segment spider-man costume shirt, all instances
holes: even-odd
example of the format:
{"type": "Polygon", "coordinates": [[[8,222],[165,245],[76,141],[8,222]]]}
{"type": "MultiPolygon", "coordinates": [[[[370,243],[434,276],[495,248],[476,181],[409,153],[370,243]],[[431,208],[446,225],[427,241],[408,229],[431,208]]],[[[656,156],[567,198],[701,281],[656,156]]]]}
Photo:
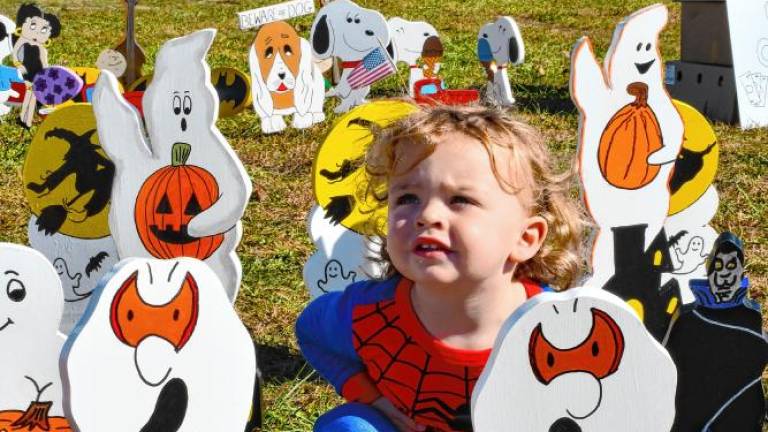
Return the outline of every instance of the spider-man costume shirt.
{"type": "MultiPolygon", "coordinates": [[[[396,277],[382,282],[368,281],[352,284],[343,292],[335,292],[324,295],[312,302],[299,317],[296,324],[296,334],[301,351],[310,364],[348,401],[369,404],[383,396],[419,424],[425,425],[432,431],[471,431],[470,408],[472,391],[489,357],[491,350],[466,350],[450,347],[431,335],[417,317],[411,302],[411,281],[404,278],[396,277]]],[[[522,281],[528,298],[542,291],[542,287],[530,281],[522,281]]]]}

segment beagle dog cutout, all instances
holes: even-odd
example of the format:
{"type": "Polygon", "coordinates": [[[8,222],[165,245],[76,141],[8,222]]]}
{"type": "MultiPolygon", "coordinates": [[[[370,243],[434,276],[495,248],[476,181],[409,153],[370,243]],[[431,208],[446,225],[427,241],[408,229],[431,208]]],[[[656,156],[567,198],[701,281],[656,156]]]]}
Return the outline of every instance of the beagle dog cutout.
{"type": "Polygon", "coordinates": [[[646,330],[634,312],[623,300],[604,290],[582,286],[563,292],[545,292],[530,299],[516,310],[505,322],[497,337],[488,362],[473,391],[471,411],[474,430],[480,432],[515,430],[524,431],[634,431],[669,431],[674,421],[677,370],[669,354],[646,330]]]}
{"type": "Polygon", "coordinates": [[[325,95],[339,97],[341,102],[335,109],[336,113],[347,112],[352,108],[366,102],[366,97],[370,90],[370,86],[362,86],[354,90],[348,80],[353,69],[358,66],[366,55],[378,48],[385,48],[391,59],[395,57],[394,49],[390,42],[390,32],[384,16],[376,10],[362,8],[350,0],[334,0],[321,8],[318,12],[312,26],[310,37],[313,53],[320,59],[335,57],[341,58],[343,71],[339,83],[325,95]]]}
{"type": "MultiPolygon", "coordinates": [[[[389,29],[395,54],[394,58],[396,62],[405,62],[409,67],[409,76],[408,87],[410,96],[414,97],[414,84],[419,80],[424,78],[424,68],[418,64],[419,59],[424,60],[424,52],[427,47],[427,40],[435,38],[439,40],[439,36],[437,30],[429,23],[422,21],[415,22],[406,20],[398,17],[393,17],[388,20],[389,29]]],[[[435,72],[439,71],[439,62],[435,67],[435,72]]]]}
{"type": "Polygon", "coordinates": [[[292,127],[304,129],[324,120],[323,105],[325,96],[324,79],[319,68],[314,62],[309,42],[299,36],[293,27],[281,20],[262,26],[249,50],[249,58],[254,109],[261,119],[261,128],[264,133],[280,132],[287,127],[283,117],[287,115],[293,115],[292,127]]]}
{"type": "Polygon", "coordinates": [[[519,65],[523,63],[525,55],[525,48],[521,33],[514,19],[508,16],[503,16],[492,22],[487,23],[481,28],[478,35],[477,53],[478,58],[485,69],[488,81],[486,98],[489,103],[502,106],[512,106],[515,102],[509,81],[507,70],[508,65],[519,65]]]}

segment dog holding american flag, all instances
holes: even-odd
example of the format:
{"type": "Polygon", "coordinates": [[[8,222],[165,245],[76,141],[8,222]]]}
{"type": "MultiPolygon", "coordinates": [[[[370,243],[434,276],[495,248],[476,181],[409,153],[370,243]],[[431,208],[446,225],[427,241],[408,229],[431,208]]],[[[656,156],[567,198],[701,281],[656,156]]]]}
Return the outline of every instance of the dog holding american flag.
{"type": "Polygon", "coordinates": [[[327,4],[319,10],[313,23],[310,36],[313,52],[318,59],[337,57],[341,59],[343,70],[339,83],[325,95],[338,97],[342,102],[334,109],[336,113],[347,112],[352,108],[366,102],[365,98],[370,90],[370,84],[396,71],[393,60],[394,49],[391,43],[388,25],[383,15],[377,11],[363,8],[349,0],[336,0],[327,4]]]}

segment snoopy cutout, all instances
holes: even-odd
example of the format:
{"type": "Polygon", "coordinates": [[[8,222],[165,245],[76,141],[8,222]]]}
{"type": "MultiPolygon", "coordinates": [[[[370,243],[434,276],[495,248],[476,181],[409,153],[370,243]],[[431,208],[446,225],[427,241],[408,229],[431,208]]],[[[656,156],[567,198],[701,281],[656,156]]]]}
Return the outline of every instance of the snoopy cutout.
{"type": "Polygon", "coordinates": [[[668,181],[683,140],[683,122],[664,87],[658,35],[667,23],[668,14],[666,6],[656,4],[633,13],[618,25],[603,67],[598,64],[588,38],[581,38],[573,49],[570,85],[572,98],[580,113],[579,166],[583,197],[589,211],[599,228],[593,247],[591,285],[601,288],[614,272],[614,255],[622,252],[614,249],[613,228],[631,226],[645,226],[644,243],[646,250],[660,233],[669,209],[670,195],[668,181]],[[633,124],[644,124],[646,128],[633,129],[633,124]]]}
{"type": "Polygon", "coordinates": [[[86,314],[68,341],[62,354],[62,373],[67,383],[67,413],[79,430],[127,432],[146,431],[180,432],[208,430],[243,431],[249,418],[255,382],[256,360],[251,338],[232,307],[216,274],[201,261],[189,258],[161,260],[135,258],[122,261],[108,278],[103,279],[86,314]]]}
{"type": "Polygon", "coordinates": [[[516,310],[503,326],[497,338],[489,360],[473,392],[471,412],[474,430],[483,432],[511,430],[532,431],[669,431],[674,421],[677,370],[666,350],[651,337],[633,311],[619,298],[603,290],[592,288],[576,288],[560,293],[548,292],[533,297],[516,310]]]}
{"type": "Polygon", "coordinates": [[[250,181],[241,162],[215,125],[219,107],[218,99],[210,80],[210,71],[205,58],[217,31],[209,28],[166,42],[158,52],[154,76],[144,95],[143,106],[148,136],[144,135],[139,114],[120,94],[117,79],[108,71],[102,71],[94,91],[94,110],[96,114],[100,143],[116,166],[116,175],[113,187],[109,223],[120,257],[156,257],[169,258],[182,255],[204,259],[220,278],[230,299],[234,301],[241,281],[241,267],[235,249],[242,235],[241,219],[251,192],[250,181]],[[180,186],[169,185],[169,178],[179,178],[180,186]]]}
{"type": "Polygon", "coordinates": [[[100,278],[107,273],[118,260],[118,255],[115,244],[111,236],[93,239],[71,237],[60,233],[48,235],[37,229],[37,217],[31,216],[28,226],[29,243],[32,247],[43,254],[53,266],[60,278],[63,291],[64,305],[64,311],[58,329],[65,334],[69,334],[84,312],[88,304],[92,292],[95,288],[100,278]]]}
{"type": "Polygon", "coordinates": [[[26,411],[32,401],[52,402],[48,415],[63,416],[64,410],[62,402],[63,396],[58,364],[58,357],[65,340],[64,336],[57,331],[64,306],[60,281],[53,267],[42,254],[28,247],[0,242],[0,343],[4,348],[4,355],[0,356],[0,411],[19,410],[26,411]]]}
{"type": "Polygon", "coordinates": [[[350,284],[361,281],[380,274],[381,270],[375,263],[370,260],[379,245],[340,224],[336,224],[325,218],[323,209],[317,205],[312,208],[308,216],[307,223],[308,232],[317,249],[305,263],[303,271],[304,281],[313,299],[327,292],[342,291],[350,284]]]}
{"type": "Polygon", "coordinates": [[[6,66],[2,66],[3,60],[12,53],[13,47],[12,36],[16,28],[15,22],[6,16],[0,15],[0,118],[8,113],[11,108],[4,103],[10,98],[15,98],[19,97],[19,93],[11,89],[11,82],[22,83],[23,79],[16,68],[6,66]]]}
{"type": "Polygon", "coordinates": [[[390,58],[395,57],[394,49],[390,43],[390,34],[384,16],[377,11],[363,8],[349,0],[334,0],[321,8],[317,13],[311,29],[310,39],[313,51],[316,57],[322,60],[331,57],[339,57],[342,61],[343,71],[338,84],[325,95],[341,98],[340,104],[333,110],[337,113],[347,112],[352,108],[366,102],[366,97],[370,90],[370,86],[362,86],[354,90],[348,80],[353,69],[358,66],[364,57],[372,51],[378,48],[386,50],[390,58]]]}
{"type": "Polygon", "coordinates": [[[523,39],[517,24],[513,18],[508,16],[503,16],[482,26],[478,34],[477,55],[486,72],[488,83],[486,98],[489,103],[507,107],[514,105],[515,101],[510,85],[507,70],[508,65],[519,65],[524,62],[525,50],[523,39]]]}
{"type": "MultiPolygon", "coordinates": [[[[403,62],[407,64],[409,68],[409,74],[408,87],[410,97],[414,96],[414,84],[425,77],[423,68],[418,63],[419,59],[426,61],[424,54],[428,40],[435,40],[439,41],[439,36],[437,30],[429,23],[422,21],[409,21],[399,17],[393,17],[387,21],[394,48],[396,62],[403,62]]],[[[439,68],[438,63],[434,68],[436,73],[439,68]]]]}
{"type": "Polygon", "coordinates": [[[305,39],[300,37],[292,26],[282,21],[278,21],[261,26],[249,51],[249,58],[254,108],[261,120],[261,128],[264,133],[274,133],[284,130],[286,126],[284,119],[285,115],[293,114],[293,127],[304,129],[324,120],[323,106],[325,95],[324,79],[319,67],[314,63],[310,43],[305,39]]]}

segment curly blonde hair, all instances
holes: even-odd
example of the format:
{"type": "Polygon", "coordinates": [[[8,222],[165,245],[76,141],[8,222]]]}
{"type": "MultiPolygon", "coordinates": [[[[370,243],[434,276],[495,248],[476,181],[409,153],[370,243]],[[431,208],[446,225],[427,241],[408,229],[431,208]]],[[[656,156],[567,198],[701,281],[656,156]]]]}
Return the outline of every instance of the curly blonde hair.
{"type": "MultiPolygon", "coordinates": [[[[375,201],[382,207],[387,204],[389,178],[408,172],[429,156],[440,143],[440,137],[447,134],[460,133],[482,145],[489,156],[493,173],[505,191],[515,194],[528,187],[533,199],[528,211],[545,218],[550,230],[541,248],[533,258],[518,265],[514,278],[529,278],[548,284],[558,289],[567,289],[576,280],[582,267],[582,232],[585,226],[584,212],[569,196],[573,172],[556,174],[551,162],[551,156],[540,134],[532,127],[512,117],[499,109],[479,106],[438,106],[422,108],[405,118],[386,127],[374,130],[374,139],[365,156],[367,178],[366,201],[375,201]],[[494,146],[508,151],[512,172],[520,172],[517,183],[523,178],[527,184],[516,184],[500,175],[494,146]],[[424,150],[423,154],[407,167],[398,169],[402,147],[420,143],[424,150]]],[[[385,224],[380,221],[372,221],[371,231],[381,238],[382,246],[376,261],[385,268],[383,277],[391,277],[397,273],[387,254],[385,224]]]]}

